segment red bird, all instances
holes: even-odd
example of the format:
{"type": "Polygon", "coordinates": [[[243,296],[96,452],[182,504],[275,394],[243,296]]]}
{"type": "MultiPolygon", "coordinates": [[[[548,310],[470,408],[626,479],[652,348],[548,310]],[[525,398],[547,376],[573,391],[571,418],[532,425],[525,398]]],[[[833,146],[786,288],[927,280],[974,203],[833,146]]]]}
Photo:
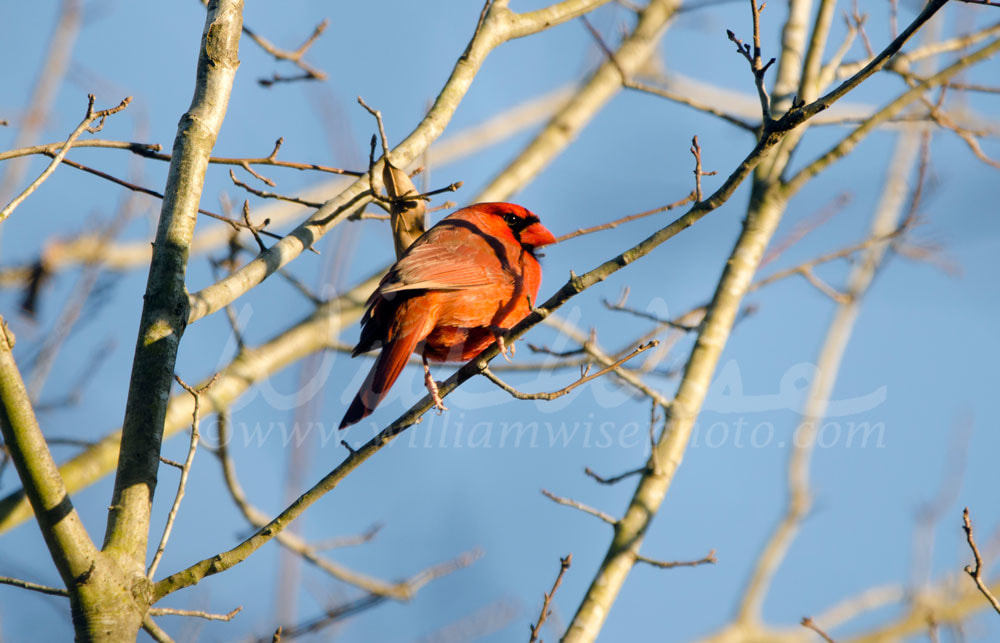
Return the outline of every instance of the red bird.
{"type": "Polygon", "coordinates": [[[497,340],[504,355],[503,332],[519,323],[532,309],[541,280],[541,269],[534,249],[556,242],[553,234],[540,223],[538,217],[523,207],[507,203],[480,203],[458,210],[422,234],[390,269],[368,301],[359,341],[351,354],[357,356],[381,345],[382,350],[339,426],[342,430],[372,413],[396,380],[412,353],[417,352],[423,357],[426,385],[439,409],[444,409],[428,366],[428,361],[469,361],[497,340]]]}

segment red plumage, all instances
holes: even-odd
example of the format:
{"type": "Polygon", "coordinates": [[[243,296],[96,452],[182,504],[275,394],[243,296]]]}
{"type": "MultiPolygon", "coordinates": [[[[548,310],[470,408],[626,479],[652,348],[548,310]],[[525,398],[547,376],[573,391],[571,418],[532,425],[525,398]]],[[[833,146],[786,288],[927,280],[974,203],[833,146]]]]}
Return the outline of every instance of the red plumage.
{"type": "Polygon", "coordinates": [[[341,429],[369,416],[395,382],[412,353],[419,352],[426,361],[468,361],[496,341],[496,334],[514,326],[531,311],[541,280],[541,269],[533,250],[556,241],[533,213],[518,205],[506,203],[480,203],[456,211],[420,236],[390,269],[368,301],[368,307],[362,321],[361,337],[351,356],[356,356],[379,346],[383,349],[340,424],[341,429]]]}

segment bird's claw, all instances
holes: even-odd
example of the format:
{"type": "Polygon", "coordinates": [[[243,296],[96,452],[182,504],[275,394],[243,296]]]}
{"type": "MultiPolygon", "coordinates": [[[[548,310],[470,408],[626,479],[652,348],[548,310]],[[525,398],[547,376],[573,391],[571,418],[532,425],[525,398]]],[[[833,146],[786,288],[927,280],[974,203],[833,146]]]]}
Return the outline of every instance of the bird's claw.
{"type": "Polygon", "coordinates": [[[444,411],[449,410],[444,405],[440,395],[437,383],[430,374],[429,368],[425,365],[425,374],[424,379],[425,385],[432,399],[433,404],[440,414],[444,411]]]}
{"type": "Polygon", "coordinates": [[[516,349],[516,344],[512,343],[508,345],[505,338],[508,329],[498,326],[491,326],[490,329],[493,334],[499,351],[503,356],[507,362],[512,362],[511,358],[515,355],[516,349]]]}
{"type": "Polygon", "coordinates": [[[507,362],[511,363],[513,359],[511,359],[515,352],[515,345],[512,343],[508,349],[502,332],[498,332],[496,336],[496,341],[500,352],[507,362]]]}

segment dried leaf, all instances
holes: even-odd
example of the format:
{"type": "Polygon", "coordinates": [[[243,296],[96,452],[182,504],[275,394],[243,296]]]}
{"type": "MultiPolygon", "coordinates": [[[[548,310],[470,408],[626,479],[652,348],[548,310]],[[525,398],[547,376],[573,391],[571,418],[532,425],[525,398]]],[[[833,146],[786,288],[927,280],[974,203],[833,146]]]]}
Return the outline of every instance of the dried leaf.
{"type": "Polygon", "coordinates": [[[417,198],[409,199],[405,197],[420,194],[407,173],[386,161],[383,170],[383,182],[391,203],[390,220],[397,259],[426,230],[426,205],[424,201],[417,198]]]}

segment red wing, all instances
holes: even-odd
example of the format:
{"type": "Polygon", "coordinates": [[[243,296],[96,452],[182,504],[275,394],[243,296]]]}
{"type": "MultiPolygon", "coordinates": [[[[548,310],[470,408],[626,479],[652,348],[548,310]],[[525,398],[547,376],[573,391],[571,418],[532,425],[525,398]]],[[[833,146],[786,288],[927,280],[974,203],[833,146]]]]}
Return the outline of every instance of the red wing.
{"type": "Polygon", "coordinates": [[[476,231],[463,227],[439,224],[412,246],[397,263],[377,290],[383,294],[407,290],[461,290],[486,286],[502,281],[505,277],[500,260],[488,241],[476,231]]]}

